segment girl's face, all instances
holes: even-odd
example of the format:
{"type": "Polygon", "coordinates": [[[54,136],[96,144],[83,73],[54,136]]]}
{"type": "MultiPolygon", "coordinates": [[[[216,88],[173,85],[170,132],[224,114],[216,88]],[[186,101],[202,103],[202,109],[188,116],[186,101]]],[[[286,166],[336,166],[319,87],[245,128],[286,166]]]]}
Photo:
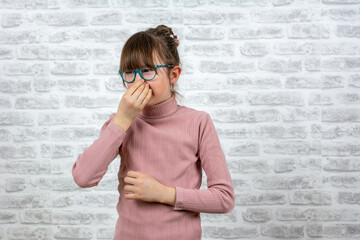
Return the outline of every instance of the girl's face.
{"type": "MultiPolygon", "coordinates": [[[[151,97],[146,106],[149,106],[160,103],[170,98],[171,96],[171,87],[170,82],[173,86],[176,83],[180,75],[181,71],[181,67],[180,66],[176,66],[171,69],[166,68],[162,67],[157,68],[157,73],[155,77],[151,80],[147,81],[149,85],[149,88],[152,89],[152,93],[151,97]],[[166,72],[170,71],[170,79],[168,73],[166,72]]],[[[142,81],[143,79],[139,76],[141,75],[137,74],[136,77],[135,81],[131,83],[126,83],[128,88],[132,86],[137,80],[139,77],[142,81]]],[[[166,65],[162,62],[158,60],[160,59],[156,58],[155,57],[155,65],[166,65]]]]}

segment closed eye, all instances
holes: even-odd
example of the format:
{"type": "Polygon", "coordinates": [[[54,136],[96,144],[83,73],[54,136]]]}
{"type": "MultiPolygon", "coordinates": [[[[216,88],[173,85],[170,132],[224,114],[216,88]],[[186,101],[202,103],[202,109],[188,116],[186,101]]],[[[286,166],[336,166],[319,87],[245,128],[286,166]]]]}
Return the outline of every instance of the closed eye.
{"type": "Polygon", "coordinates": [[[154,70],[150,68],[146,68],[141,71],[146,72],[150,72],[154,70]]]}

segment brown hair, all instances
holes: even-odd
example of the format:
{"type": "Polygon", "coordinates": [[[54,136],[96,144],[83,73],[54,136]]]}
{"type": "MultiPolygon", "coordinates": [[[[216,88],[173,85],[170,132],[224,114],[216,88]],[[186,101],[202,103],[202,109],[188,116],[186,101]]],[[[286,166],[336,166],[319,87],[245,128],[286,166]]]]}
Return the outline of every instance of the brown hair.
{"type": "MultiPolygon", "coordinates": [[[[141,31],[134,34],[127,40],[123,47],[121,55],[120,64],[120,70],[125,71],[133,69],[138,69],[145,65],[151,68],[155,69],[154,58],[157,55],[165,64],[170,65],[181,65],[180,60],[177,48],[179,41],[176,36],[173,32],[171,28],[164,25],[159,25],[155,28],[149,28],[145,31],[141,31]]],[[[173,89],[170,95],[182,95],[173,89]]],[[[170,70],[166,68],[169,75],[170,75],[170,70]]],[[[124,81],[122,81],[125,88],[126,88],[124,81]]]]}

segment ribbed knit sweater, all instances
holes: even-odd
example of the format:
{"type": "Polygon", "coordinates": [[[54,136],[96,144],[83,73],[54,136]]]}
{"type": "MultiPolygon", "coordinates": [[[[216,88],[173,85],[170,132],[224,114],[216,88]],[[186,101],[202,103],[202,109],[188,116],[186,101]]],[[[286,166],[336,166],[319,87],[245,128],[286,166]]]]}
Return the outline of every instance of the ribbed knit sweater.
{"type": "Polygon", "coordinates": [[[150,106],[145,106],[127,130],[123,131],[117,124],[112,121],[116,113],[112,113],[102,127],[98,138],[79,155],[72,168],[72,173],[75,183],[82,188],[97,186],[107,171],[109,164],[120,154],[121,163],[118,173],[118,184],[119,200],[116,207],[118,213],[118,217],[115,227],[114,240],[200,240],[202,233],[200,212],[209,213],[228,213],[233,210],[235,201],[234,191],[231,178],[224,154],[222,150],[218,136],[210,115],[204,111],[178,105],[174,95],[163,102],[150,106]],[[157,202],[149,202],[125,198],[124,179],[130,170],[146,173],[153,177],[160,183],[166,186],[175,188],[176,196],[175,206],[157,202]],[[202,181],[202,168],[204,169],[207,179],[207,189],[200,189],[202,181]]]}

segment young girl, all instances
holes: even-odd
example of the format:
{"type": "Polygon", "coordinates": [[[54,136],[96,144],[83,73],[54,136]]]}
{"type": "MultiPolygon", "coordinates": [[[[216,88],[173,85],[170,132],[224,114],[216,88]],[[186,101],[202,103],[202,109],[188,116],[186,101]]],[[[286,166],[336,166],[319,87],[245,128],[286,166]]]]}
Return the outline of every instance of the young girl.
{"type": "Polygon", "coordinates": [[[233,210],[235,199],[232,182],[223,152],[213,123],[209,113],[178,105],[175,97],[176,93],[173,88],[181,73],[180,61],[177,49],[179,42],[171,29],[163,25],[157,27],[136,33],[128,39],[122,50],[119,73],[127,90],[122,97],[116,113],[112,113],[102,127],[99,138],[79,155],[72,168],[72,175],[77,185],[83,188],[97,186],[106,172],[110,163],[120,154],[121,163],[118,175],[119,200],[117,206],[118,218],[115,228],[114,240],[194,240],[201,239],[202,231],[200,213],[228,213],[233,210]],[[208,189],[200,189],[202,181],[202,167],[206,173],[208,189]]]}

